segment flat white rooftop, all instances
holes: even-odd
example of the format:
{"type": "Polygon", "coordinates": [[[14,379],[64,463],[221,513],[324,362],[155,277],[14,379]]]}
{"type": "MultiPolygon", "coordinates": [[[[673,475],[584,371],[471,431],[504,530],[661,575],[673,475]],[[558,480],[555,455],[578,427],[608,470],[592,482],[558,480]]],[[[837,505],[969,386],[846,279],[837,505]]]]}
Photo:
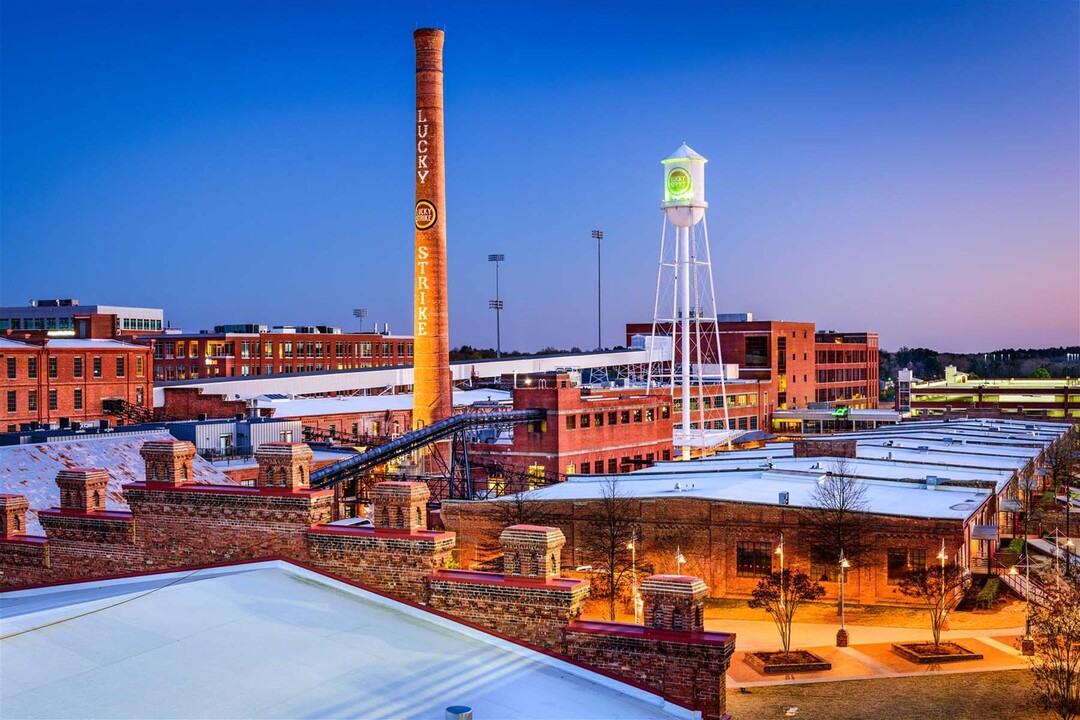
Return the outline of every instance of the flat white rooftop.
{"type": "Polygon", "coordinates": [[[3,664],[0,704],[5,718],[442,718],[447,705],[469,705],[478,719],[566,718],[595,719],[691,718],[690,712],[647,692],[412,606],[345,584],[280,560],[228,567],[12,592],[0,595],[0,654],[3,664]]]}
{"type": "MultiPolygon", "coordinates": [[[[401,410],[411,410],[413,406],[413,396],[409,394],[397,395],[339,396],[324,398],[271,399],[263,398],[256,399],[256,407],[261,408],[274,408],[274,419],[307,417],[322,415],[368,413],[401,410]]],[[[471,406],[478,403],[493,402],[508,402],[511,396],[511,392],[493,389],[453,391],[453,406],[458,407],[471,406]]]]}

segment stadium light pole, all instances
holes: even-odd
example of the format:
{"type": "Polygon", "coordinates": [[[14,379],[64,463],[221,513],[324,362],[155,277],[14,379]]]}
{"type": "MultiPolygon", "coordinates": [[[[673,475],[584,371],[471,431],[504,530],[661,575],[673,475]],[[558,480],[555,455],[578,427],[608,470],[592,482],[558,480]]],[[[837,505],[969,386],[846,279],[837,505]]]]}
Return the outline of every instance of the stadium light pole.
{"type": "Polygon", "coordinates": [[[361,324],[360,331],[363,332],[363,320],[367,317],[369,313],[367,308],[357,308],[353,310],[353,316],[359,319],[361,324]]]}
{"type": "Polygon", "coordinates": [[[597,351],[603,350],[602,342],[601,305],[601,242],[604,236],[603,230],[592,230],[591,237],[597,240],[597,282],[598,304],[598,340],[597,351]]]}
{"type": "Polygon", "coordinates": [[[505,254],[488,254],[488,261],[495,263],[495,299],[489,302],[489,309],[494,309],[496,312],[496,319],[497,341],[496,346],[497,358],[501,358],[501,321],[500,317],[503,306],[503,302],[499,297],[499,264],[505,260],[505,254]]]}

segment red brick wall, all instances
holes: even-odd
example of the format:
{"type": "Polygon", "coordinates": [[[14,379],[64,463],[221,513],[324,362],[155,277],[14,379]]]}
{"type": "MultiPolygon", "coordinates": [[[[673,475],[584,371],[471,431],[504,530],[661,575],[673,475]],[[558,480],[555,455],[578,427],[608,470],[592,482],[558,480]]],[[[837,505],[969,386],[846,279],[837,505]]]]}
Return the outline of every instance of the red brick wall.
{"type": "Polygon", "coordinates": [[[795,440],[793,446],[793,453],[795,458],[831,457],[852,459],[856,459],[857,444],[856,440],[838,440],[816,439],[814,440],[795,440]]]}
{"type": "Polygon", "coordinates": [[[203,388],[190,388],[176,387],[164,389],[164,406],[161,414],[171,420],[195,420],[204,412],[208,418],[231,418],[238,414],[248,415],[247,401],[241,400],[230,400],[220,394],[204,394],[203,388]]]}
{"type": "Polygon", "coordinates": [[[725,677],[735,645],[735,635],[716,633],[685,633],[655,630],[636,625],[589,621],[571,623],[565,630],[565,653],[574,660],[617,675],[654,690],[667,698],[702,712],[704,718],[715,720],[726,717],[725,677]]]}
{"type": "Polygon", "coordinates": [[[315,527],[307,534],[309,561],[311,565],[325,571],[416,602],[425,602],[427,598],[427,578],[433,572],[445,567],[456,544],[453,533],[429,531],[407,532],[376,528],[338,527],[315,527]]]}
{"type": "Polygon", "coordinates": [[[429,604],[432,608],[446,612],[492,630],[556,652],[563,652],[563,631],[569,622],[579,617],[589,593],[589,582],[564,578],[554,578],[548,581],[506,577],[499,574],[449,570],[436,573],[430,579],[429,604]]]}

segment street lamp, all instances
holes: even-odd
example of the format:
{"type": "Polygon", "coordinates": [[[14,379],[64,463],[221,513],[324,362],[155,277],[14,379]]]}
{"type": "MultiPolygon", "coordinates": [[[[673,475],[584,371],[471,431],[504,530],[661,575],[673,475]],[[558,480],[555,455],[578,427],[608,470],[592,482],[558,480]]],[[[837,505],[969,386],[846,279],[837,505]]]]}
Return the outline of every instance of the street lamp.
{"type": "Polygon", "coordinates": [[[840,613],[841,627],[837,634],[836,647],[847,647],[848,643],[848,634],[846,630],[845,619],[845,591],[846,571],[851,565],[841,548],[839,561],[840,573],[840,613]]]}
{"type": "Polygon", "coordinates": [[[592,230],[591,237],[597,240],[597,248],[598,268],[597,272],[598,314],[598,342],[597,349],[602,351],[601,312],[601,242],[604,236],[603,230],[592,230]]]}
{"type": "Polygon", "coordinates": [[[780,559],[780,606],[784,607],[785,602],[784,597],[784,588],[785,584],[784,577],[784,541],[783,534],[781,531],[780,536],[779,543],[774,552],[780,559]]]}
{"type": "Polygon", "coordinates": [[[626,545],[632,554],[633,603],[634,605],[634,620],[635,624],[642,622],[641,616],[643,607],[643,601],[640,596],[638,585],[638,579],[636,569],[636,527],[632,531],[632,540],[626,545]]]}
{"type": "Polygon", "coordinates": [[[677,546],[676,558],[675,556],[677,570],[675,575],[681,575],[681,566],[685,564],[686,560],[684,556],[681,552],[681,548],[677,546]]]}
{"type": "Polygon", "coordinates": [[[945,562],[947,558],[944,538],[942,538],[940,549],[936,557],[940,560],[941,574],[941,584],[940,588],[941,604],[941,610],[944,614],[945,606],[945,562]]]}
{"type": "Polygon", "coordinates": [[[489,302],[489,309],[493,309],[496,311],[497,341],[496,349],[497,353],[497,358],[501,358],[501,330],[500,317],[503,306],[503,302],[499,297],[499,271],[500,263],[505,260],[504,254],[488,254],[488,261],[495,263],[495,277],[496,281],[495,286],[495,299],[489,302]]]}

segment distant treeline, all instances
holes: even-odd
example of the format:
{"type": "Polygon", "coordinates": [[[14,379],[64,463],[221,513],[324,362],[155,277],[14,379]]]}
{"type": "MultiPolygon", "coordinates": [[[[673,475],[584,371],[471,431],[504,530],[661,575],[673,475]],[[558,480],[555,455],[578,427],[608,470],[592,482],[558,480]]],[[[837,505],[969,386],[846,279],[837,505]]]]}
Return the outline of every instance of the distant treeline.
{"type": "Polygon", "coordinates": [[[1080,346],[1033,349],[1008,348],[985,353],[957,353],[939,352],[926,348],[912,348],[902,347],[894,353],[881,350],[879,357],[880,375],[882,379],[895,378],[898,368],[910,368],[916,377],[922,379],[942,379],[946,366],[953,365],[960,371],[982,378],[991,379],[1029,377],[1073,378],[1080,377],[1080,346]]]}

